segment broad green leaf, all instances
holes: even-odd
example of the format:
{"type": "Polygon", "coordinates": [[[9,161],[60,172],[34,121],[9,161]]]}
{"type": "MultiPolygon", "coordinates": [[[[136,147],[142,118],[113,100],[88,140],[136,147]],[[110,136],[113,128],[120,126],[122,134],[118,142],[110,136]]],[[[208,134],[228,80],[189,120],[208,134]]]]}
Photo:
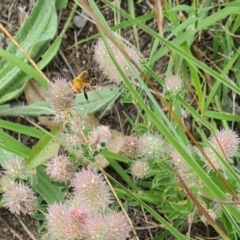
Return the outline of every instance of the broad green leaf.
{"type": "Polygon", "coordinates": [[[117,99],[120,95],[120,90],[119,88],[115,88],[113,89],[103,89],[96,92],[97,91],[92,91],[87,93],[89,101],[88,99],[88,102],[85,98],[83,93],[77,95],[76,98],[76,105],[82,112],[86,114],[90,114],[95,112],[109,105],[117,99]]]}
{"type": "Polygon", "coordinates": [[[57,0],[55,3],[56,9],[59,10],[67,7],[68,1],[69,0],[57,0]]]}
{"type": "Polygon", "coordinates": [[[9,135],[2,130],[0,130],[0,148],[2,148],[13,153],[23,157],[26,158],[29,156],[30,150],[29,148],[18,141],[14,138],[9,135]]]}
{"type": "Polygon", "coordinates": [[[28,105],[24,105],[18,104],[20,105],[15,105],[11,106],[10,104],[5,104],[0,106],[0,115],[1,117],[6,116],[35,116],[48,115],[52,115],[53,113],[48,102],[39,102],[34,104],[28,105]]]}
{"type": "Polygon", "coordinates": [[[41,60],[38,64],[37,64],[40,69],[42,69],[51,61],[58,51],[60,47],[62,39],[61,35],[60,37],[59,35],[55,40],[50,46],[44,54],[42,55],[41,60]]]}
{"type": "Polygon", "coordinates": [[[47,87],[47,83],[45,79],[31,66],[13,55],[6,51],[0,49],[0,56],[4,59],[10,62],[16,66],[20,69],[25,73],[35,79],[41,86],[46,87],[47,87]]]}
{"type": "MultiPolygon", "coordinates": [[[[57,26],[57,18],[55,6],[55,1],[38,0],[36,4],[31,12],[29,16],[25,21],[23,26],[17,33],[14,37],[15,39],[28,54],[31,58],[36,59],[40,57],[48,48],[48,43],[54,36],[56,32],[57,26]]],[[[16,96],[22,92],[24,86],[27,82],[28,76],[12,63],[8,62],[7,60],[3,59],[0,63],[0,103],[8,101],[10,97],[12,98],[16,96]],[[6,98],[5,96],[6,94],[12,94],[6,98]]],[[[20,50],[12,43],[10,43],[7,49],[7,53],[8,52],[24,62],[27,62],[27,60],[20,50]]]]}
{"type": "MultiPolygon", "coordinates": [[[[38,142],[32,149],[27,160],[27,165],[29,169],[31,169],[43,164],[45,162],[52,157],[57,154],[60,146],[59,142],[58,142],[50,136],[48,135],[50,134],[46,134],[42,136],[42,137],[38,142]]],[[[55,136],[59,133],[57,129],[53,129],[51,133],[55,136]]]]}
{"type": "Polygon", "coordinates": [[[234,121],[239,122],[240,120],[240,116],[238,115],[234,115],[224,112],[210,111],[206,111],[205,114],[206,117],[209,117],[215,119],[230,121],[234,121]]]}
{"type": "Polygon", "coordinates": [[[65,195],[63,190],[64,186],[60,184],[56,185],[58,184],[53,183],[49,177],[45,172],[45,168],[42,166],[38,166],[36,170],[37,170],[37,172],[36,176],[32,177],[31,181],[30,182],[31,186],[43,197],[48,204],[50,204],[56,202],[60,202],[64,200],[65,195]]]}
{"type": "Polygon", "coordinates": [[[0,119],[0,128],[8,129],[9,130],[30,136],[32,137],[39,138],[41,137],[42,133],[39,129],[36,129],[32,127],[30,127],[15,123],[3,120],[0,119]]]}
{"type": "MultiPolygon", "coordinates": [[[[17,85],[20,87],[7,93],[1,98],[0,99],[0,104],[6,102],[7,102],[13,99],[14,98],[19,96],[20,94],[24,89],[27,83],[27,81],[21,81],[22,84],[17,85]]],[[[23,79],[21,80],[26,79],[28,78],[25,76],[22,75],[24,74],[21,74],[22,78],[19,75],[19,78],[23,79]]]]}

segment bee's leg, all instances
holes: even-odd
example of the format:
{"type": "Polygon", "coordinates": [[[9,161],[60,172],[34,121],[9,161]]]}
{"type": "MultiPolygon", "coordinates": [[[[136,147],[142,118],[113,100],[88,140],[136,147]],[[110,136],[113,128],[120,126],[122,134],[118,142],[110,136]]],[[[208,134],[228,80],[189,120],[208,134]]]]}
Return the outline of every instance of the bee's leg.
{"type": "Polygon", "coordinates": [[[88,101],[88,96],[86,92],[86,85],[83,89],[85,99],[88,101]]]}

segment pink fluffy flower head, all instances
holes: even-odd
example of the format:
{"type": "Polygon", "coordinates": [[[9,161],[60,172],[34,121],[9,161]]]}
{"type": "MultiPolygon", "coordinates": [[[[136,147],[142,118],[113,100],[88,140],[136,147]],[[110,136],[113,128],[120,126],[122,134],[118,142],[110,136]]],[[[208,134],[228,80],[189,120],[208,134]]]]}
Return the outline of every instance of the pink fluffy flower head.
{"type": "MultiPolygon", "coordinates": [[[[98,40],[94,48],[94,59],[99,65],[99,67],[103,73],[105,75],[111,80],[118,84],[122,83],[122,78],[115,65],[111,58],[105,45],[102,39],[98,39],[98,40]]],[[[129,67],[127,62],[122,54],[114,44],[108,39],[107,40],[107,41],[112,52],[112,53],[116,59],[121,68],[129,77],[133,77],[133,75],[129,67]]],[[[139,66],[140,66],[140,59],[139,55],[134,47],[124,47],[125,50],[134,62],[139,66]]]]}
{"type": "Polygon", "coordinates": [[[26,177],[26,166],[23,158],[18,157],[14,157],[5,161],[3,165],[2,165],[5,170],[5,175],[14,180],[19,178],[20,179],[26,177]]]}
{"type": "Polygon", "coordinates": [[[48,232],[52,240],[53,239],[64,239],[65,235],[64,220],[65,215],[67,211],[67,206],[64,204],[60,204],[54,203],[48,207],[48,214],[46,214],[47,226],[48,232]]]}
{"type": "Polygon", "coordinates": [[[59,155],[54,157],[49,161],[47,163],[46,173],[50,176],[51,180],[52,179],[55,181],[61,182],[65,182],[72,179],[74,175],[74,164],[64,155],[59,155]]]}
{"type": "Polygon", "coordinates": [[[238,150],[238,146],[240,142],[239,136],[238,136],[236,132],[235,132],[230,129],[223,130],[225,129],[218,131],[217,131],[213,137],[211,139],[211,144],[216,151],[222,156],[224,156],[224,155],[228,158],[235,156],[235,155],[238,150]]]}
{"type": "Polygon", "coordinates": [[[148,161],[146,160],[142,160],[142,159],[140,160],[135,160],[132,165],[131,168],[131,172],[133,177],[137,179],[141,179],[145,178],[149,175],[150,171],[150,167],[148,161]]]}
{"type": "Polygon", "coordinates": [[[55,82],[50,82],[49,85],[48,89],[46,93],[46,100],[50,103],[55,115],[55,120],[58,122],[65,121],[68,117],[71,108],[73,107],[74,103],[75,95],[73,90],[70,86],[66,79],[62,78],[58,78],[53,81],[55,82]]]}
{"type": "Polygon", "coordinates": [[[183,80],[179,77],[175,75],[171,75],[167,77],[165,81],[166,89],[169,92],[173,94],[177,94],[178,92],[182,90],[183,86],[183,80]]]}
{"type": "Polygon", "coordinates": [[[4,207],[8,209],[11,213],[20,215],[21,211],[24,215],[33,211],[37,205],[37,198],[34,193],[32,189],[25,185],[21,183],[14,183],[5,188],[5,192],[3,193],[4,201],[4,207]]]}
{"type": "Polygon", "coordinates": [[[126,218],[122,213],[114,212],[104,216],[100,215],[94,215],[86,221],[85,228],[84,226],[86,240],[96,239],[99,240],[124,240],[129,237],[130,237],[130,227],[126,218]]]}
{"type": "Polygon", "coordinates": [[[88,212],[84,209],[80,207],[70,207],[67,211],[64,217],[65,239],[73,240],[83,236],[84,230],[84,226],[86,221],[88,217],[88,212]]]}
{"type": "Polygon", "coordinates": [[[81,149],[81,145],[83,142],[83,141],[78,131],[78,134],[72,132],[66,133],[62,133],[61,132],[60,137],[67,145],[72,147],[73,148],[77,149],[81,149]]]}
{"type": "MultiPolygon", "coordinates": [[[[236,132],[235,132],[230,129],[225,129],[227,130],[221,130],[216,132],[214,137],[210,138],[210,144],[212,145],[212,149],[211,147],[205,147],[204,150],[205,154],[207,155],[209,159],[216,169],[224,170],[224,165],[219,158],[219,156],[215,153],[217,152],[222,158],[224,160],[228,162],[231,162],[231,157],[235,156],[237,151],[238,151],[238,147],[240,140],[236,132]]],[[[211,169],[212,167],[205,157],[201,154],[198,154],[201,156],[202,160],[206,162],[207,166],[208,165],[211,169]]]]}
{"type": "Polygon", "coordinates": [[[83,237],[85,224],[89,216],[89,214],[87,210],[81,207],[77,206],[73,207],[74,206],[69,206],[66,204],[59,204],[55,203],[51,205],[50,205],[48,209],[48,214],[46,214],[47,226],[48,232],[52,240],[53,239],[57,239],[72,240],[79,239],[83,237]]]}
{"type": "MultiPolygon", "coordinates": [[[[103,216],[96,214],[95,214],[88,218],[84,227],[84,235],[86,240],[96,239],[97,240],[110,240],[108,232],[109,230],[108,225],[107,225],[103,216]]],[[[113,239],[115,239],[114,237],[113,239]]]]}
{"type": "Polygon", "coordinates": [[[144,147],[144,144],[141,139],[138,138],[133,136],[126,136],[120,150],[120,154],[129,158],[135,159],[141,156],[141,152],[144,147]]]}
{"type": "Polygon", "coordinates": [[[109,127],[107,126],[98,126],[98,127],[93,130],[93,131],[89,133],[88,139],[90,144],[92,145],[96,145],[98,150],[102,148],[102,144],[106,144],[110,137],[111,137],[111,133],[109,127]]]}
{"type": "Polygon", "coordinates": [[[130,237],[130,231],[131,229],[128,221],[126,217],[126,216],[122,215],[124,214],[120,212],[112,212],[104,217],[104,221],[108,227],[109,231],[108,232],[109,238],[107,239],[112,240],[110,239],[118,240],[122,240],[130,237]]]}
{"type": "Polygon", "coordinates": [[[81,201],[86,206],[93,211],[99,211],[106,208],[110,203],[112,203],[111,197],[108,186],[107,187],[106,183],[103,178],[102,174],[98,174],[96,170],[95,169],[91,170],[86,169],[82,169],[82,170],[75,174],[75,177],[72,181],[72,185],[74,188],[75,199],[76,197],[80,203],[81,201]]]}

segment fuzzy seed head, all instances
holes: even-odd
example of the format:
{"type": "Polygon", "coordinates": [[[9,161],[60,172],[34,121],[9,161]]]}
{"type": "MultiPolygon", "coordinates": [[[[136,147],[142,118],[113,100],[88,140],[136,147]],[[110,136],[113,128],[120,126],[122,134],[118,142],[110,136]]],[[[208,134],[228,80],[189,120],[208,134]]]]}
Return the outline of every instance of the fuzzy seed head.
{"type": "Polygon", "coordinates": [[[141,148],[141,156],[143,156],[148,159],[156,159],[163,158],[166,154],[167,149],[167,145],[165,141],[162,136],[157,134],[146,133],[142,135],[141,140],[144,144],[144,147],[141,148]]]}
{"type": "Polygon", "coordinates": [[[48,160],[47,165],[46,172],[50,177],[52,180],[60,182],[65,182],[72,179],[74,175],[74,164],[64,155],[54,156],[49,162],[48,160]]]}
{"type": "Polygon", "coordinates": [[[81,149],[81,144],[83,143],[82,139],[79,134],[78,132],[78,134],[72,133],[61,133],[60,136],[61,139],[68,145],[74,148],[81,149]]]}
{"type": "Polygon", "coordinates": [[[56,78],[54,82],[50,82],[49,85],[48,89],[46,93],[46,99],[51,105],[53,111],[54,111],[56,123],[57,122],[65,121],[68,117],[71,108],[73,108],[75,95],[73,90],[70,86],[66,79],[62,78],[56,78]]]}
{"type": "Polygon", "coordinates": [[[47,226],[48,232],[51,238],[52,239],[56,240],[61,239],[65,239],[65,231],[64,218],[67,211],[67,206],[64,204],[60,204],[54,203],[48,207],[48,214],[46,214],[47,226]]]}
{"type": "Polygon", "coordinates": [[[178,92],[182,90],[183,86],[183,80],[179,77],[175,75],[170,75],[170,76],[166,78],[165,82],[166,88],[167,91],[173,94],[177,94],[178,92]]]}
{"type": "Polygon", "coordinates": [[[150,171],[150,167],[148,162],[146,160],[142,160],[142,159],[140,160],[135,160],[132,165],[131,168],[131,172],[133,177],[137,179],[141,179],[145,178],[149,175],[150,171]]]}
{"type": "Polygon", "coordinates": [[[84,131],[86,127],[86,126],[89,121],[86,116],[82,114],[78,111],[74,109],[74,110],[71,111],[71,115],[68,122],[68,126],[71,133],[78,134],[80,133],[78,132],[82,130],[84,131]]]}
{"type": "Polygon", "coordinates": [[[4,207],[7,208],[10,212],[14,214],[18,214],[23,213],[24,215],[33,211],[37,205],[37,198],[34,193],[32,189],[25,185],[21,183],[15,183],[13,184],[8,186],[3,194],[4,200],[4,207]]]}
{"type": "Polygon", "coordinates": [[[98,126],[98,127],[93,130],[93,131],[89,133],[88,140],[89,140],[89,144],[98,146],[97,147],[97,149],[101,149],[102,148],[102,144],[106,144],[110,137],[111,137],[111,133],[109,127],[107,126],[98,126]]]}
{"type": "Polygon", "coordinates": [[[141,152],[144,147],[145,147],[142,140],[136,137],[130,136],[126,136],[120,150],[120,154],[121,154],[126,157],[130,158],[135,159],[141,156],[141,152]]]}
{"type": "MultiPolygon", "coordinates": [[[[85,234],[84,235],[86,240],[110,240],[108,232],[109,230],[107,223],[105,221],[104,217],[100,215],[96,215],[96,214],[89,218],[88,218],[85,224],[84,229],[85,234]]],[[[115,239],[114,237],[113,239],[115,239]]]]}
{"type": "Polygon", "coordinates": [[[26,166],[23,158],[18,157],[14,157],[7,160],[2,165],[5,170],[5,175],[14,180],[17,179],[21,179],[25,177],[26,175],[26,166]]]}
{"type": "Polygon", "coordinates": [[[82,169],[82,170],[75,174],[75,178],[72,181],[72,185],[74,188],[75,198],[80,202],[84,203],[87,207],[93,211],[101,211],[101,210],[106,208],[112,202],[109,190],[103,178],[102,174],[98,174],[96,170],[95,169],[91,170],[86,169],[82,169]]]}
{"type": "MultiPolygon", "coordinates": [[[[118,85],[122,83],[122,78],[111,58],[105,45],[102,39],[98,39],[98,40],[94,48],[94,59],[99,65],[99,67],[103,73],[105,75],[111,80],[118,84],[118,85]]],[[[107,41],[112,52],[121,68],[129,77],[133,77],[133,75],[123,55],[122,54],[114,44],[108,39],[107,40],[107,41]]],[[[124,49],[135,63],[140,67],[140,59],[139,55],[134,47],[125,47],[124,49]]]]}
{"type": "Polygon", "coordinates": [[[238,146],[240,142],[239,136],[238,136],[236,132],[235,132],[230,129],[223,130],[225,129],[218,131],[217,131],[214,138],[214,136],[213,136],[210,141],[211,141],[211,144],[216,151],[224,158],[225,155],[228,158],[235,156],[235,155],[238,150],[238,146]]]}
{"type": "Polygon", "coordinates": [[[84,209],[80,207],[70,207],[67,211],[64,217],[65,239],[69,240],[73,240],[78,238],[82,236],[84,232],[84,226],[86,221],[88,217],[88,212],[84,209]]]}
{"type": "Polygon", "coordinates": [[[109,238],[107,239],[112,240],[110,239],[118,240],[122,240],[126,239],[130,237],[130,233],[131,229],[127,219],[121,212],[112,212],[104,217],[104,221],[106,225],[107,225],[109,230],[108,232],[109,238]]]}

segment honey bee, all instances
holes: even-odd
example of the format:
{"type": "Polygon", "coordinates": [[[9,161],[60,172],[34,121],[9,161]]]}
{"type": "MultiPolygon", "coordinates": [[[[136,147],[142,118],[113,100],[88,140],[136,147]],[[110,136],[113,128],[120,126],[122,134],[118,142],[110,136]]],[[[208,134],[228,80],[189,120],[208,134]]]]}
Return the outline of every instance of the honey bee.
{"type": "Polygon", "coordinates": [[[79,92],[82,90],[84,94],[85,99],[88,101],[88,96],[86,92],[86,88],[89,87],[95,86],[97,82],[96,75],[93,69],[89,68],[90,69],[84,70],[76,77],[70,82],[71,87],[72,87],[75,92],[79,92]]]}

